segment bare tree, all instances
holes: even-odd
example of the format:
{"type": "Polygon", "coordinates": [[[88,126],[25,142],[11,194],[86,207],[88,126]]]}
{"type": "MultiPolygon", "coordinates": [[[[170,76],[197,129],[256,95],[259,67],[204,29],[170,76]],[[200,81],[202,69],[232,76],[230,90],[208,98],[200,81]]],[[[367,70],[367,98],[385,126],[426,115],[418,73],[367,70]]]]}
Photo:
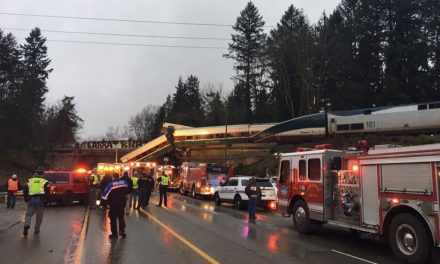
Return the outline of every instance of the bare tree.
{"type": "Polygon", "coordinates": [[[129,125],[129,129],[134,135],[138,140],[151,140],[153,136],[154,124],[155,120],[155,116],[158,110],[158,106],[153,105],[149,105],[144,108],[138,113],[134,116],[130,118],[129,125]]]}

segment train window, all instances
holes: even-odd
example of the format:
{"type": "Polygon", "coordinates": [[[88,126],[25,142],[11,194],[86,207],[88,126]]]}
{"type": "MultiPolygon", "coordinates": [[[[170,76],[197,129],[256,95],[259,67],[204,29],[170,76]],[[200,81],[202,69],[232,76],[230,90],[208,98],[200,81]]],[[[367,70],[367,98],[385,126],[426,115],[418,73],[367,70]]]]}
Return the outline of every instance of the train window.
{"type": "Polygon", "coordinates": [[[426,110],[427,109],[427,105],[425,104],[420,104],[422,105],[418,105],[418,110],[426,110]]]}
{"type": "Polygon", "coordinates": [[[353,130],[357,130],[364,129],[364,124],[362,123],[355,123],[350,125],[352,131],[353,130]]]}
{"type": "Polygon", "coordinates": [[[309,159],[308,162],[308,174],[309,180],[312,180],[317,181],[321,180],[321,164],[320,159],[309,159]]]}
{"type": "Polygon", "coordinates": [[[193,136],[188,136],[187,135],[186,140],[192,140],[193,138],[193,136]]]}
{"type": "Polygon", "coordinates": [[[340,124],[342,125],[337,125],[337,130],[339,131],[348,130],[350,129],[349,124],[340,124]]]}
{"type": "Polygon", "coordinates": [[[371,115],[372,111],[373,110],[364,110],[364,115],[371,115]]]}
{"type": "Polygon", "coordinates": [[[286,183],[287,183],[290,177],[290,161],[288,160],[284,160],[281,162],[280,175],[280,180],[279,180],[281,184],[286,183]]]}
{"type": "Polygon", "coordinates": [[[305,160],[300,160],[299,163],[299,180],[303,181],[306,180],[306,164],[305,160]]]}

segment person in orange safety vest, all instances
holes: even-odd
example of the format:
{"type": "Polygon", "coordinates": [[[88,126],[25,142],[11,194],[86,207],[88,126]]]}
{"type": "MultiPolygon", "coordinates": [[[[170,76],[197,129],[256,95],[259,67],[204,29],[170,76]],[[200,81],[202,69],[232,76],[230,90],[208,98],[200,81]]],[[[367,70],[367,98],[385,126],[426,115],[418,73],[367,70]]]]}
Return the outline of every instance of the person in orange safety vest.
{"type": "Polygon", "coordinates": [[[16,195],[17,191],[21,190],[21,185],[16,174],[15,174],[7,181],[6,185],[7,193],[7,209],[14,209],[15,204],[16,200],[16,195]]]}

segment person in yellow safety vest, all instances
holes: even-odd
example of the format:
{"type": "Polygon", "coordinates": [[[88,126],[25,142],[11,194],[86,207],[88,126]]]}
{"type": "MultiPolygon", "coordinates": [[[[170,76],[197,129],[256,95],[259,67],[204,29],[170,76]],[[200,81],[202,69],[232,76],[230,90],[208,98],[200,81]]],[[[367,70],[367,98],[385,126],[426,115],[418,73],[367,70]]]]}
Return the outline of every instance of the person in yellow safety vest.
{"type": "MultiPolygon", "coordinates": [[[[135,173],[131,178],[133,185],[133,189],[131,193],[130,194],[130,199],[129,206],[137,209],[141,208],[139,206],[139,199],[138,184],[139,178],[137,174],[138,173],[135,173]]],[[[138,171],[134,171],[136,172],[138,171]]]]}
{"type": "Polygon", "coordinates": [[[160,195],[159,204],[156,206],[162,206],[162,199],[164,202],[164,206],[167,207],[167,193],[169,182],[169,178],[167,174],[163,171],[161,176],[158,178],[159,186],[159,191],[160,195]]]}
{"type": "Polygon", "coordinates": [[[89,206],[92,210],[93,209],[96,207],[96,200],[98,196],[99,185],[100,183],[100,178],[98,174],[97,173],[97,168],[94,168],[90,177],[89,185],[90,189],[89,194],[89,206]]]}
{"type": "Polygon", "coordinates": [[[30,228],[32,215],[36,214],[36,220],[34,232],[37,235],[40,231],[40,227],[42,222],[44,210],[45,198],[48,193],[49,195],[49,182],[43,178],[43,171],[38,170],[33,177],[29,179],[27,184],[24,187],[23,193],[27,206],[25,217],[25,222],[24,226],[23,235],[26,237],[30,228]]]}
{"type": "Polygon", "coordinates": [[[21,185],[18,179],[16,174],[14,174],[8,181],[6,184],[7,194],[7,209],[12,208],[10,209],[14,209],[15,204],[16,200],[16,192],[19,190],[21,190],[21,185]]]}

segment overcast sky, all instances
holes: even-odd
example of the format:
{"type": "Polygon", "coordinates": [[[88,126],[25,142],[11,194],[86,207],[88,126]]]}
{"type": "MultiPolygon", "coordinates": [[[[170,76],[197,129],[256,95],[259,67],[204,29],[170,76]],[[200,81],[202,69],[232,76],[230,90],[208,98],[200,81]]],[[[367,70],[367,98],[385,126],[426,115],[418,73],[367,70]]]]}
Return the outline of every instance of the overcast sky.
{"type": "MultiPolygon", "coordinates": [[[[39,26],[47,40],[48,55],[52,61],[51,66],[54,70],[51,74],[48,81],[49,92],[47,96],[47,103],[54,103],[65,95],[74,96],[79,115],[84,119],[84,127],[80,134],[81,139],[104,135],[108,127],[127,124],[128,120],[148,104],[162,104],[168,94],[173,92],[179,75],[185,78],[190,74],[198,75],[202,89],[207,83],[222,84],[225,91],[232,90],[233,61],[223,58],[222,54],[226,52],[228,40],[197,40],[88,35],[44,32],[48,30],[131,34],[151,35],[229,38],[232,31],[230,27],[196,26],[144,23],[69,19],[19,16],[0,14],[0,28],[7,32],[12,32],[20,43],[30,32],[4,29],[29,29],[39,26]],[[49,40],[65,40],[141,44],[221,47],[226,49],[195,49],[125,46],[53,42],[49,40]]],[[[249,0],[129,0],[114,1],[104,0],[40,0],[36,1],[14,0],[0,0],[0,12],[66,16],[158,21],[208,23],[232,25],[249,0]]],[[[311,22],[315,23],[324,10],[329,14],[341,0],[253,0],[267,25],[276,25],[290,4],[303,9],[311,22]]]]}

